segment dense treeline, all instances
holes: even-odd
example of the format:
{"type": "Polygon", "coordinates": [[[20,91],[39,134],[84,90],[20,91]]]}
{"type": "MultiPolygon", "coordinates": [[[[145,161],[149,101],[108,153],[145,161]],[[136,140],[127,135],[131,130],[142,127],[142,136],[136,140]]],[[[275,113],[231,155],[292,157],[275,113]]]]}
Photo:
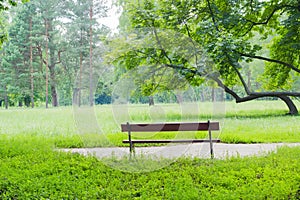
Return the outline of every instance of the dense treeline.
{"type": "MultiPolygon", "coordinates": [[[[103,43],[104,39],[109,35],[109,28],[101,24],[99,19],[106,16],[108,8],[108,4],[102,1],[90,0],[71,0],[65,1],[53,0],[49,1],[37,0],[33,0],[15,8],[10,8],[10,13],[1,13],[7,34],[6,40],[3,44],[0,53],[0,107],[17,106],[25,106],[29,107],[40,106],[47,106],[51,103],[53,107],[61,105],[82,104],[105,104],[113,102],[112,94],[114,85],[125,72],[121,72],[120,68],[115,69],[107,64],[103,64],[103,54],[107,53],[108,51],[103,43]]],[[[188,90],[181,99],[186,101],[201,100],[210,100],[215,98],[214,89],[204,88],[196,88],[192,95],[188,90]],[[194,92],[198,94],[198,98],[196,100],[194,92]]],[[[160,93],[151,95],[150,99],[154,102],[178,102],[178,95],[171,91],[161,91],[160,93]]],[[[149,103],[149,95],[143,95],[141,91],[137,91],[128,99],[132,103],[149,103]]]]}
{"type": "MultiPolygon", "coordinates": [[[[138,87],[129,94],[129,101],[133,103],[176,102],[183,100],[191,101],[195,100],[187,90],[187,85],[192,86],[198,100],[230,99],[239,103],[256,99],[280,99],[285,102],[289,109],[289,114],[298,114],[298,110],[293,101],[300,97],[299,88],[299,1],[291,0],[262,2],[258,0],[252,1],[204,1],[200,0],[178,1],[159,1],[155,0],[135,1],[115,0],[123,11],[120,20],[119,35],[108,39],[109,29],[100,23],[99,19],[105,16],[108,10],[108,2],[96,0],[69,0],[65,1],[53,0],[33,0],[13,9],[14,4],[0,10],[10,9],[9,13],[1,12],[0,17],[0,106],[47,106],[51,103],[53,107],[61,105],[82,104],[89,105],[110,103],[120,97],[114,93],[119,81],[128,75],[138,87]],[[227,94],[220,97],[214,92],[218,86],[227,94]],[[133,37],[138,32],[138,38],[133,37]]],[[[128,89],[127,85],[122,85],[123,89],[128,89]]]]}
{"type": "MultiPolygon", "coordinates": [[[[53,0],[49,1],[39,0],[33,0],[28,3],[19,6],[15,8],[11,8],[9,13],[1,13],[1,17],[8,20],[1,20],[5,25],[8,37],[2,46],[0,54],[0,103],[5,105],[34,106],[38,104],[46,104],[46,108],[50,102],[55,107],[60,104],[64,105],[68,105],[72,103],[74,84],[76,78],[81,81],[83,74],[100,67],[98,57],[94,57],[96,47],[101,45],[101,35],[108,33],[108,28],[99,23],[98,19],[105,16],[107,10],[106,5],[101,1],[87,0],[71,0],[65,1],[53,0]]],[[[82,83],[79,83],[78,88],[79,92],[82,83]]]]}

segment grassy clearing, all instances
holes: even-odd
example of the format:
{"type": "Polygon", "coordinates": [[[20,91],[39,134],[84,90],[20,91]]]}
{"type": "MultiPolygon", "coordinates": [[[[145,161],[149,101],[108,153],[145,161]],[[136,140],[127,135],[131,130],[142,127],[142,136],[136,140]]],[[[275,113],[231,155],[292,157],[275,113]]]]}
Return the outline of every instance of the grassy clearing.
{"type": "MultiPolygon", "coordinates": [[[[137,160],[111,158],[104,160],[99,160],[94,157],[85,157],[78,154],[64,153],[52,150],[56,147],[83,147],[121,145],[122,139],[127,138],[126,133],[120,133],[120,123],[128,120],[127,116],[122,114],[121,110],[108,106],[99,106],[92,111],[97,117],[91,118],[91,110],[80,112],[75,111],[71,108],[47,109],[22,109],[0,110],[0,199],[223,199],[300,199],[300,147],[279,149],[277,153],[273,153],[260,157],[238,158],[229,158],[225,160],[194,159],[182,158],[175,162],[168,160],[159,160],[169,164],[165,167],[158,170],[156,161],[144,157],[137,160]],[[136,165],[142,166],[150,172],[143,173],[131,173],[118,170],[113,165],[120,165],[127,172],[136,165]],[[94,120],[98,121],[99,127],[95,125],[94,120]],[[104,134],[95,133],[99,130],[104,134]]],[[[217,134],[223,141],[230,142],[300,142],[299,117],[285,116],[285,107],[279,102],[260,102],[255,104],[249,103],[238,105],[231,103],[226,104],[226,115],[219,112],[217,116],[212,115],[213,111],[211,104],[206,103],[200,105],[200,113],[191,107],[183,113],[182,109],[176,105],[158,105],[153,111],[144,105],[133,105],[129,106],[130,120],[134,122],[169,121],[205,121],[211,118],[222,122],[222,132],[217,134]]],[[[160,133],[151,137],[174,137],[171,135],[160,133]]],[[[197,137],[206,137],[202,133],[198,133],[197,137]]]]}
{"type": "MultiPolygon", "coordinates": [[[[181,159],[162,169],[145,173],[127,173],[109,167],[102,162],[93,157],[85,157],[78,154],[63,153],[50,150],[52,145],[39,138],[24,138],[20,136],[13,138],[0,138],[0,199],[223,199],[300,199],[300,148],[282,148],[276,153],[271,153],[265,156],[256,158],[235,158],[224,160],[181,159]]],[[[122,162],[129,167],[134,164],[135,160],[123,160],[122,162]]],[[[141,162],[148,167],[153,165],[153,161],[145,159],[141,162]]],[[[110,165],[122,161],[111,159],[110,165]]]]}
{"type": "MultiPolygon", "coordinates": [[[[214,105],[208,102],[197,105],[187,104],[180,106],[176,104],[160,105],[150,108],[146,105],[134,105],[118,107],[109,105],[97,106],[93,109],[89,109],[75,110],[71,107],[67,107],[55,109],[22,109],[0,110],[0,134],[9,136],[10,137],[17,134],[22,135],[40,137],[51,142],[58,147],[84,147],[107,146],[125,146],[120,142],[127,137],[126,133],[120,133],[120,124],[127,121],[134,122],[157,122],[180,121],[205,121],[209,119],[216,120],[221,122],[221,132],[217,132],[214,137],[218,137],[224,142],[230,143],[295,142],[300,142],[300,129],[299,122],[300,116],[286,116],[286,107],[281,101],[255,101],[242,104],[236,104],[233,102],[226,102],[226,104],[214,105]],[[213,111],[217,109],[222,111],[213,111]]],[[[176,137],[177,133],[151,133],[150,138],[172,138],[176,137]]],[[[193,133],[192,137],[199,138],[207,137],[207,133],[193,133]]],[[[136,132],[136,136],[140,135],[136,132]]]]}

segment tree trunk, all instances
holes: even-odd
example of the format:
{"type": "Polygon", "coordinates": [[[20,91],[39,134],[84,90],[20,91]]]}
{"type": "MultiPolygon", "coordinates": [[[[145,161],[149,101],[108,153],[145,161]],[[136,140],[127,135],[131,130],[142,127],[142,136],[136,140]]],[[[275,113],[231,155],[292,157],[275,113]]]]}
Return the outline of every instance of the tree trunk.
{"type": "Polygon", "coordinates": [[[211,98],[212,102],[215,102],[215,89],[216,88],[212,87],[211,94],[211,98]]]}
{"type": "Polygon", "coordinates": [[[80,108],[81,104],[81,97],[82,81],[83,65],[83,54],[84,53],[80,52],[80,66],[79,77],[79,81],[78,94],[77,92],[78,98],[78,105],[80,108]]]}
{"type": "Polygon", "coordinates": [[[154,106],[154,100],[153,96],[149,96],[149,106],[154,106]]]}
{"type": "Polygon", "coordinates": [[[5,84],[4,90],[5,88],[4,99],[5,105],[5,109],[8,109],[9,104],[7,91],[7,87],[5,84]]]}
{"type": "Polygon", "coordinates": [[[74,88],[73,95],[73,104],[79,106],[80,106],[79,103],[79,93],[80,89],[78,88],[74,88]]]}
{"type": "MultiPolygon", "coordinates": [[[[50,58],[49,56],[50,64],[49,66],[48,64],[50,75],[50,85],[52,101],[52,106],[54,107],[58,107],[58,97],[56,87],[56,77],[55,68],[56,64],[60,63],[60,55],[58,52],[59,61],[57,62],[55,54],[55,48],[54,50],[55,45],[53,43],[53,39],[52,35],[49,35],[48,40],[49,38],[50,49],[49,47],[49,52],[50,58]]],[[[53,32],[52,22],[48,22],[48,27],[49,31],[53,32]]]]}
{"type": "Polygon", "coordinates": [[[51,85],[51,90],[52,104],[53,107],[58,107],[59,105],[58,101],[58,97],[56,89],[57,88],[53,85],[51,85]]]}
{"type": "Polygon", "coordinates": [[[259,92],[261,93],[255,92],[249,93],[248,96],[244,97],[241,98],[238,94],[231,89],[224,85],[221,80],[215,77],[209,77],[217,83],[219,87],[223,88],[225,92],[233,97],[236,101],[236,103],[240,103],[249,101],[265,97],[275,97],[279,98],[285,102],[289,109],[289,113],[287,114],[294,115],[298,115],[299,113],[296,106],[290,98],[289,96],[300,96],[300,94],[299,93],[285,92],[259,92]]]}
{"type": "Polygon", "coordinates": [[[287,114],[294,115],[298,115],[298,113],[299,113],[297,108],[296,106],[290,98],[286,96],[279,96],[279,98],[285,102],[289,109],[289,113],[287,114]]]}
{"type": "Polygon", "coordinates": [[[32,18],[30,18],[30,75],[31,91],[31,95],[30,93],[31,101],[31,107],[34,108],[34,77],[33,60],[33,55],[32,38],[32,18]]]}
{"type": "Polygon", "coordinates": [[[90,46],[90,59],[89,68],[90,66],[89,73],[90,84],[89,87],[89,94],[90,106],[93,106],[94,102],[93,93],[93,0],[91,0],[90,11],[89,13],[90,17],[90,42],[89,40],[90,46]]]}
{"type": "Polygon", "coordinates": [[[181,92],[177,92],[176,95],[176,101],[178,104],[182,104],[183,100],[183,96],[181,92]]]}
{"type": "Polygon", "coordinates": [[[46,108],[48,108],[49,99],[48,98],[48,86],[49,82],[48,71],[49,66],[48,61],[48,41],[49,43],[48,39],[49,41],[48,28],[48,20],[45,20],[46,38],[45,46],[46,60],[45,58],[46,64],[46,81],[45,79],[46,83],[45,82],[46,91],[45,98],[46,108]]]}
{"type": "Polygon", "coordinates": [[[30,18],[30,25],[29,23],[30,29],[30,37],[29,35],[30,39],[30,75],[31,91],[30,97],[31,99],[31,107],[34,108],[34,77],[33,60],[33,55],[32,38],[32,18],[30,18]]]}
{"type": "Polygon", "coordinates": [[[203,91],[201,91],[200,94],[200,101],[203,102],[205,101],[205,97],[203,93],[203,91]]]}
{"type": "Polygon", "coordinates": [[[56,79],[55,68],[52,63],[49,68],[50,74],[50,80],[51,78],[50,86],[51,92],[52,102],[52,106],[54,107],[58,107],[58,98],[56,88],[56,79]]]}
{"type": "Polygon", "coordinates": [[[298,115],[299,113],[297,108],[293,101],[292,102],[291,98],[285,95],[277,95],[274,91],[274,93],[271,92],[269,93],[257,95],[250,95],[246,97],[237,99],[236,100],[237,103],[241,103],[253,100],[260,98],[267,97],[275,97],[279,98],[284,101],[287,106],[289,110],[290,111],[286,114],[293,115],[298,115]]]}
{"type": "Polygon", "coordinates": [[[5,109],[8,109],[9,105],[8,98],[7,94],[4,99],[5,99],[5,109]]]}

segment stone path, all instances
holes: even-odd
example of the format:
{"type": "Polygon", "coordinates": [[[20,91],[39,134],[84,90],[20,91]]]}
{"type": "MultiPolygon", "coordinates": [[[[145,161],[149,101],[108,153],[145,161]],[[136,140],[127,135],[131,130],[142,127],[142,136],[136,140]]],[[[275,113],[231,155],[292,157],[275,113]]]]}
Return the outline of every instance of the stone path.
{"type": "MultiPolygon", "coordinates": [[[[197,143],[193,144],[169,145],[158,147],[136,147],[135,149],[137,155],[143,155],[157,157],[173,158],[184,157],[191,157],[210,158],[210,152],[208,143],[197,143]]],[[[300,146],[300,143],[278,143],[256,144],[233,144],[215,143],[214,146],[214,157],[219,159],[223,159],[228,157],[237,156],[243,157],[247,156],[260,155],[264,155],[271,151],[276,151],[277,147],[287,146],[291,147],[296,146],[300,146]]],[[[118,157],[129,156],[129,147],[116,147],[114,148],[89,148],[67,149],[62,150],[65,151],[75,153],[79,153],[85,155],[93,155],[99,158],[112,157],[110,156],[118,157]]]]}

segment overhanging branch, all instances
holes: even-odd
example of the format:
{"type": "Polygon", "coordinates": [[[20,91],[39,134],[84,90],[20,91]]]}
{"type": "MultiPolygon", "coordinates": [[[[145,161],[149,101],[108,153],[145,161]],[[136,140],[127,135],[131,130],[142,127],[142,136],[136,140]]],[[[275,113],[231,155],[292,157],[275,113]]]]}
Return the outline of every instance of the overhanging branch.
{"type": "MultiPolygon", "coordinates": [[[[235,92],[225,85],[224,84],[217,76],[213,75],[208,75],[207,77],[217,83],[219,87],[224,89],[226,93],[230,94],[236,101],[238,103],[239,103],[256,99],[264,97],[276,97],[280,98],[285,96],[294,97],[300,97],[300,93],[298,92],[250,92],[247,96],[243,97],[241,97],[235,92]]],[[[166,64],[165,66],[168,67],[179,70],[183,70],[196,74],[200,76],[205,76],[197,71],[198,70],[188,69],[182,66],[166,64]]]]}
{"type": "Polygon", "coordinates": [[[278,60],[268,58],[260,56],[246,54],[244,53],[239,53],[241,56],[250,58],[263,60],[266,61],[275,63],[283,65],[290,68],[295,71],[299,73],[300,73],[300,69],[291,64],[278,60]]]}
{"type": "Polygon", "coordinates": [[[234,61],[226,52],[226,55],[229,61],[231,66],[233,67],[237,74],[240,80],[241,81],[246,93],[249,95],[251,92],[245,81],[243,77],[239,71],[239,68],[242,68],[238,62],[239,61],[234,61]]]}

